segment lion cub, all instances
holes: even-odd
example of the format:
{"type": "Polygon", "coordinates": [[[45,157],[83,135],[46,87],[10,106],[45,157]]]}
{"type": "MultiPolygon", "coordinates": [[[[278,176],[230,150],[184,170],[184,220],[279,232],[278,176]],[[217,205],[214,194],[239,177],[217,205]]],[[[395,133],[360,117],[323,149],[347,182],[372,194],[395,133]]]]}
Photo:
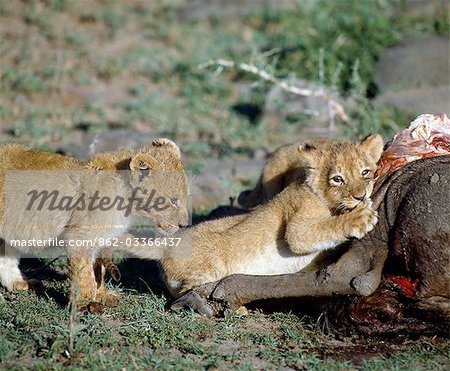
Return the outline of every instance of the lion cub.
{"type": "MultiPolygon", "coordinates": [[[[351,238],[361,238],[373,228],[377,221],[377,213],[373,208],[369,197],[372,191],[374,174],[383,149],[383,140],[378,134],[369,137],[361,143],[345,142],[320,142],[317,148],[311,145],[299,148],[291,156],[301,156],[309,168],[305,182],[293,182],[266,204],[260,206],[247,214],[205,222],[183,231],[177,235],[187,242],[192,241],[191,254],[185,258],[171,256],[169,251],[161,261],[167,286],[173,295],[177,296],[198,285],[218,280],[231,274],[272,275],[294,273],[308,266],[320,252],[330,249],[351,238]]],[[[138,248],[133,251],[139,256],[151,258],[152,253],[149,249],[138,248]]]]}
{"type": "Polygon", "coordinates": [[[5,144],[0,147],[0,238],[6,254],[0,255],[0,284],[10,290],[27,290],[31,282],[26,279],[19,270],[20,254],[55,247],[52,242],[62,240],[69,259],[72,283],[78,292],[77,303],[79,307],[89,303],[115,304],[116,299],[113,293],[105,290],[103,284],[104,269],[98,257],[111,239],[121,236],[133,223],[137,216],[145,217],[152,222],[157,230],[163,233],[172,233],[190,223],[187,208],[188,188],[187,179],[181,159],[179,148],[170,140],[163,138],[156,140],[147,148],[98,154],[89,161],[81,161],[67,156],[34,150],[17,144],[5,144]],[[138,196],[149,202],[140,208],[133,205],[138,196]],[[156,208],[151,202],[159,199],[165,202],[164,207],[156,208]],[[28,243],[33,240],[40,241],[40,245],[28,243]],[[49,206],[43,206],[45,201],[49,201],[49,206]],[[36,202],[30,203],[33,196],[36,202]],[[97,197],[97,203],[91,201],[97,197]],[[25,241],[21,245],[16,241],[25,241]],[[65,196],[57,199],[57,195],[65,196]],[[153,200],[148,198],[151,193],[153,200]]]}

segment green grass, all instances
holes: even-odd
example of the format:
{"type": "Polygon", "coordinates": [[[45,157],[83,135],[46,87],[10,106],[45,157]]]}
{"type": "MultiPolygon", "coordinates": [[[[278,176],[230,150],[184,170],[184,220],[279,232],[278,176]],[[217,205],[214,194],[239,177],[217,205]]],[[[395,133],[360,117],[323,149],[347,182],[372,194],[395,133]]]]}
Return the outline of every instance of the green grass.
{"type": "Polygon", "coordinates": [[[70,321],[70,309],[67,304],[69,285],[63,274],[66,270],[64,260],[57,261],[54,266],[41,269],[43,261],[34,262],[26,260],[23,268],[29,273],[39,270],[35,277],[45,280],[45,291],[38,295],[33,293],[9,293],[0,288],[0,368],[22,369],[26,368],[47,369],[58,369],[64,366],[72,369],[87,368],[149,368],[202,369],[206,368],[269,369],[288,367],[297,369],[336,370],[360,368],[366,370],[445,369],[449,364],[448,354],[450,347],[448,342],[437,339],[426,339],[399,344],[375,341],[367,343],[367,339],[355,337],[338,341],[320,331],[317,319],[291,312],[264,313],[260,311],[252,312],[248,316],[230,315],[221,319],[208,319],[189,311],[174,313],[167,308],[170,301],[158,277],[155,264],[129,260],[120,264],[125,281],[115,288],[121,298],[121,304],[100,314],[75,314],[72,334],[74,341],[73,350],[69,347],[70,321]]]}

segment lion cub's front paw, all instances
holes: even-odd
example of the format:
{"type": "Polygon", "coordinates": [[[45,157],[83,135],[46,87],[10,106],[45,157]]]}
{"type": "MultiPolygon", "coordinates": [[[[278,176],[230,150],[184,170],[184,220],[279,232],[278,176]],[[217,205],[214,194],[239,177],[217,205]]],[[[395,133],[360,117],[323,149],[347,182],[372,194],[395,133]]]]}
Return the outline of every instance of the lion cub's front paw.
{"type": "Polygon", "coordinates": [[[103,310],[103,305],[100,303],[96,302],[82,303],[81,302],[77,304],[77,309],[79,312],[88,313],[101,313],[103,310]]]}
{"type": "Polygon", "coordinates": [[[98,296],[99,302],[103,305],[109,307],[116,307],[120,304],[120,300],[118,296],[114,291],[110,290],[105,290],[98,294],[98,296]]]}
{"type": "Polygon", "coordinates": [[[377,211],[372,208],[370,203],[366,203],[366,204],[359,207],[347,215],[350,219],[348,223],[348,237],[354,237],[360,239],[365,236],[368,232],[372,231],[374,227],[378,221],[378,215],[377,211]]]}

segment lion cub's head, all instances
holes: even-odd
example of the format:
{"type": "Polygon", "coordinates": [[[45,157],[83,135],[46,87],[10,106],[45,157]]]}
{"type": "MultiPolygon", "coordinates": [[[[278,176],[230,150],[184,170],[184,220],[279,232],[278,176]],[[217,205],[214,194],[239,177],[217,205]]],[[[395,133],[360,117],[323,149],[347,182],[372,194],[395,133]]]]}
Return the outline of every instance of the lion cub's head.
{"type": "Polygon", "coordinates": [[[380,135],[371,135],[360,143],[354,142],[331,142],[317,146],[305,144],[299,147],[302,156],[306,158],[310,168],[310,173],[306,182],[311,188],[327,205],[332,212],[336,214],[342,213],[353,209],[361,202],[370,197],[373,189],[374,175],[377,168],[377,163],[381,156],[383,149],[383,141],[380,135]]]}
{"type": "Polygon", "coordinates": [[[179,147],[172,140],[161,138],[153,141],[151,146],[135,150],[128,150],[97,155],[91,161],[91,167],[98,170],[132,170],[123,172],[129,187],[130,197],[135,198],[131,214],[144,217],[151,221],[159,232],[165,234],[172,234],[180,228],[189,225],[188,198],[188,181],[182,161],[179,147]]]}

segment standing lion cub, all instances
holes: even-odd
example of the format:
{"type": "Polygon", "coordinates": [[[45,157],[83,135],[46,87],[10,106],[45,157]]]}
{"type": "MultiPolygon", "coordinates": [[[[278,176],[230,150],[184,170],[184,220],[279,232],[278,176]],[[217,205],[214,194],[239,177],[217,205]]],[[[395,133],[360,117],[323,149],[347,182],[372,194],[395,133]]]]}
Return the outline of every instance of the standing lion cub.
{"type": "MultiPolygon", "coordinates": [[[[383,140],[378,134],[366,138],[362,143],[321,141],[317,146],[311,145],[297,147],[296,151],[292,151],[292,156],[300,156],[309,169],[303,180],[293,182],[267,203],[246,214],[205,222],[183,231],[177,235],[186,241],[192,241],[191,254],[185,258],[175,257],[168,251],[161,261],[166,283],[173,296],[177,296],[196,286],[218,280],[232,274],[265,275],[277,275],[297,272],[309,265],[321,251],[333,248],[351,238],[361,238],[373,228],[377,221],[377,213],[372,207],[370,197],[373,186],[374,174],[383,149],[383,140]]],[[[138,256],[152,258],[151,248],[138,247],[133,250],[138,256]]]]}
{"type": "Polygon", "coordinates": [[[73,287],[78,291],[77,305],[81,307],[90,303],[114,304],[117,300],[112,292],[105,290],[103,284],[104,269],[99,258],[101,252],[108,244],[108,240],[122,236],[138,215],[150,220],[160,233],[172,233],[189,223],[187,207],[188,189],[187,179],[181,159],[179,148],[170,140],[163,138],[155,140],[148,148],[99,154],[88,161],[81,161],[67,156],[34,150],[17,144],[7,144],[0,146],[0,232],[1,246],[5,251],[0,257],[0,284],[11,290],[27,290],[31,282],[26,279],[19,270],[19,262],[21,254],[55,247],[55,242],[62,241],[68,256],[73,287]],[[137,208],[138,197],[143,200],[137,208]]]}

